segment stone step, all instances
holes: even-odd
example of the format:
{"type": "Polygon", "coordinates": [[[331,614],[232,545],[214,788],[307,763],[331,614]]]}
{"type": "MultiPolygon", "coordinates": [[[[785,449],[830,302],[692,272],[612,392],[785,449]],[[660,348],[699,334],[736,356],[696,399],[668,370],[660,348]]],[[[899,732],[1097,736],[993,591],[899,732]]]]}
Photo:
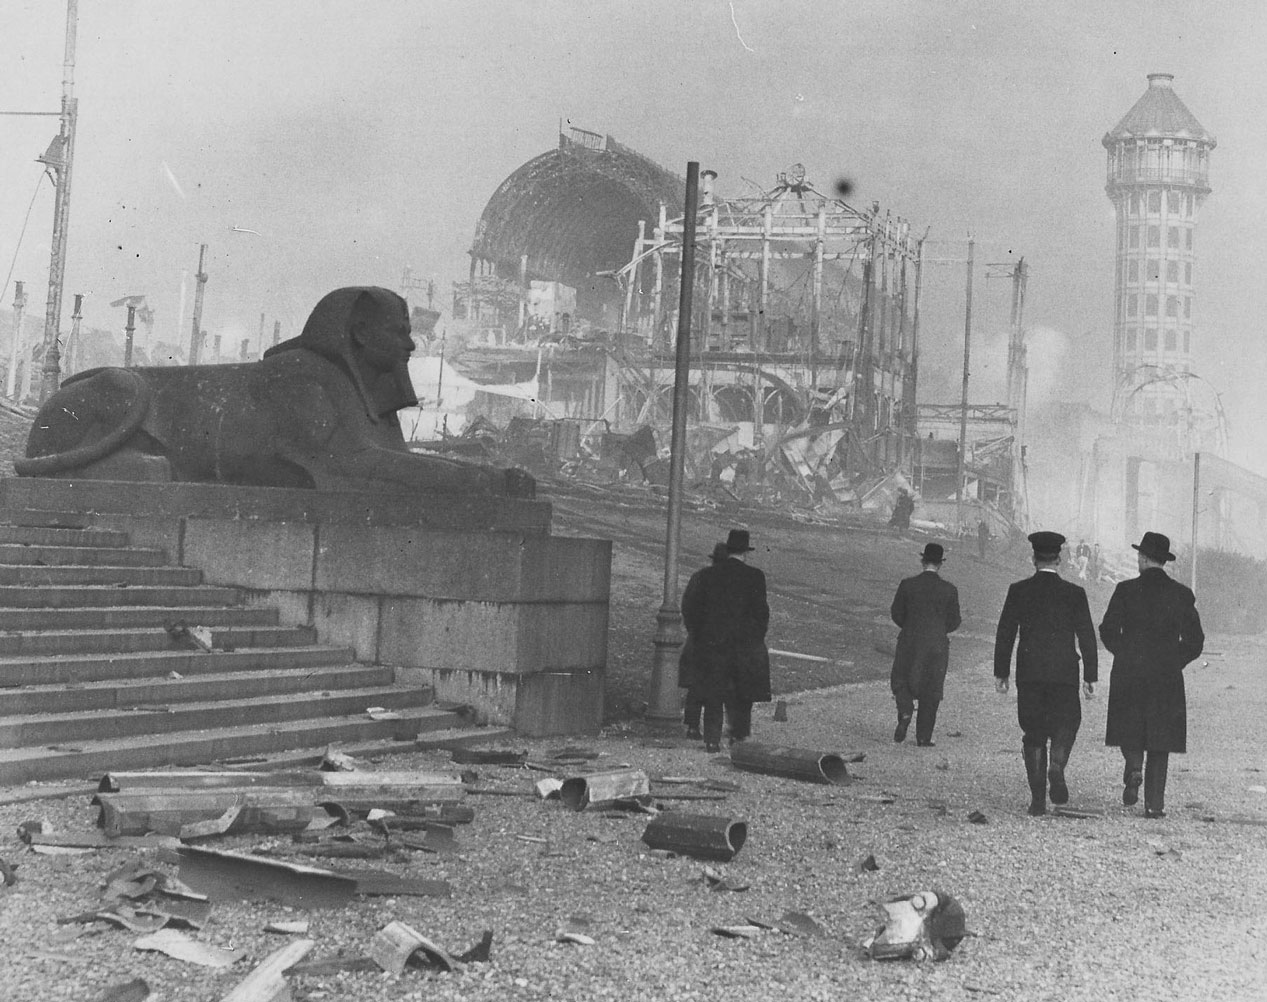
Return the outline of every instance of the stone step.
{"type": "Polygon", "coordinates": [[[391,667],[354,664],[337,664],[328,666],[213,672],[175,679],[135,678],[93,682],[80,685],[39,685],[3,690],[0,701],[9,717],[30,714],[79,713],[90,711],[147,709],[151,712],[165,712],[174,704],[257,698],[285,694],[327,693],[342,690],[394,685],[394,671],[391,667]]]}
{"type": "Polygon", "coordinates": [[[372,743],[400,741],[402,750],[413,751],[421,733],[462,726],[460,717],[452,711],[425,706],[401,710],[399,719],[373,720],[361,712],[344,716],[321,714],[314,718],[185,732],[137,735],[111,741],[83,741],[68,745],[0,749],[0,787],[60,778],[81,778],[97,780],[106,772],[157,768],[172,765],[195,766],[218,762],[234,762],[298,748],[320,748],[332,743],[348,748],[372,743]]]}
{"type": "Polygon", "coordinates": [[[0,562],[0,586],[117,585],[155,587],[191,586],[201,584],[202,572],[196,568],[173,566],[58,565],[52,566],[26,565],[7,565],[0,562]]]}
{"type": "Polygon", "coordinates": [[[46,630],[160,628],[173,621],[182,620],[190,625],[211,626],[268,626],[278,624],[279,614],[275,608],[248,608],[236,606],[214,606],[196,605],[174,608],[164,605],[141,606],[42,608],[0,608],[0,631],[41,631],[46,630]]]}
{"type": "Polygon", "coordinates": [[[373,706],[395,711],[423,705],[430,700],[430,692],[416,687],[378,686],[353,689],[326,691],[300,695],[290,693],[243,699],[224,699],[137,710],[94,710],[68,713],[34,714],[0,717],[0,747],[12,748],[57,745],[87,741],[110,741],[127,737],[172,734],[177,732],[252,725],[275,725],[283,722],[329,716],[352,717],[373,706]]]}
{"type": "Polygon", "coordinates": [[[142,547],[98,547],[6,544],[0,544],[0,564],[19,565],[42,565],[53,566],[107,564],[115,566],[160,566],[166,564],[166,554],[162,549],[142,547]]]}
{"type": "Polygon", "coordinates": [[[127,533],[116,530],[4,525],[0,525],[0,544],[55,545],[89,547],[126,547],[129,541],[127,533]]]}
{"type": "Polygon", "coordinates": [[[239,600],[236,588],[205,586],[172,586],[168,587],[99,585],[31,586],[17,585],[0,585],[0,608],[43,608],[92,607],[128,605],[172,606],[233,605],[239,600]]]}
{"type": "MultiPolygon", "coordinates": [[[[32,657],[56,654],[83,654],[97,652],[124,653],[171,650],[173,645],[167,630],[160,625],[118,629],[77,629],[0,633],[0,658],[32,657]]],[[[316,630],[306,626],[247,625],[211,627],[211,646],[217,650],[310,645],[316,643],[316,630]]],[[[182,610],[179,618],[189,623],[182,610]]]]}
{"type": "Polygon", "coordinates": [[[18,526],[76,528],[89,528],[93,523],[93,516],[89,513],[77,511],[64,511],[30,508],[0,507],[0,521],[7,525],[18,526]]]}
{"type": "Polygon", "coordinates": [[[163,678],[173,671],[182,676],[220,672],[326,666],[350,662],[356,654],[352,648],[314,646],[295,648],[263,648],[228,651],[147,651],[118,654],[57,655],[48,657],[0,659],[0,701],[4,698],[3,689],[27,685],[63,685],[131,678],[163,678]]]}

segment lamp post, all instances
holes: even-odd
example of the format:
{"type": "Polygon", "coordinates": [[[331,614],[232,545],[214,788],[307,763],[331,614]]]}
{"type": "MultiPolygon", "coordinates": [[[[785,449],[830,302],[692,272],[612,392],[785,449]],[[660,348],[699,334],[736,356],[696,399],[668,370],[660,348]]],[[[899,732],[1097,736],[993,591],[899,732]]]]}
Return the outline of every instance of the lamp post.
{"type": "Polygon", "coordinates": [[[681,617],[678,595],[678,571],[682,488],[686,440],[686,415],[689,387],[690,339],[695,262],[695,239],[699,194],[699,163],[691,160],[687,166],[686,190],[682,236],[682,259],[671,434],[670,468],[662,603],[656,617],[656,629],[647,716],[653,723],[668,723],[679,716],[679,702],[674,671],[675,657],[681,646],[681,617]]]}

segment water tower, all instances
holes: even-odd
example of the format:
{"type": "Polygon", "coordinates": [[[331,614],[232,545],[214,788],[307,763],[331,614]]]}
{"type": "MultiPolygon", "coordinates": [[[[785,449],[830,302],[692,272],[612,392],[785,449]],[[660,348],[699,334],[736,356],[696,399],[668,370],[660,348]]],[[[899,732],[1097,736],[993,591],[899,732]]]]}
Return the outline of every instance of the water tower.
{"type": "Polygon", "coordinates": [[[1124,424],[1164,431],[1182,454],[1199,448],[1210,422],[1203,401],[1209,390],[1193,374],[1196,225],[1200,208],[1209,191],[1208,164],[1216,141],[1175,94],[1172,74],[1149,73],[1147,90],[1102,141],[1107,151],[1107,193],[1116,211],[1116,268],[1114,314],[1114,417],[1124,424]]]}

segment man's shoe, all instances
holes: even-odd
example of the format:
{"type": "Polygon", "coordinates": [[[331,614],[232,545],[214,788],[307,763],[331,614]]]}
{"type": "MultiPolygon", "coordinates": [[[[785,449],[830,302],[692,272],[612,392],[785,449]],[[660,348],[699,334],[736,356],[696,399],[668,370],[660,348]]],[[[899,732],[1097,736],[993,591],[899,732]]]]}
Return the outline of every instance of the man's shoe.
{"type": "Polygon", "coordinates": [[[1164,818],[1166,815],[1164,810],[1160,808],[1153,808],[1145,806],[1144,817],[1151,819],[1155,819],[1164,818]]]}
{"type": "Polygon", "coordinates": [[[705,747],[706,753],[720,753],[720,743],[708,743],[705,747]]]}
{"type": "Polygon", "coordinates": [[[922,747],[935,747],[935,742],[930,739],[917,739],[917,746],[922,747]]]}
{"type": "Polygon", "coordinates": [[[1139,790],[1143,780],[1143,776],[1141,772],[1131,772],[1126,775],[1122,795],[1122,802],[1124,806],[1133,806],[1138,802],[1139,796],[1139,790]]]}
{"type": "Polygon", "coordinates": [[[895,743],[900,743],[905,740],[911,720],[911,714],[899,715],[897,725],[894,732],[894,739],[895,743]]]}
{"type": "Polygon", "coordinates": [[[689,740],[702,740],[703,737],[702,733],[698,727],[687,727],[686,736],[689,740]]]}

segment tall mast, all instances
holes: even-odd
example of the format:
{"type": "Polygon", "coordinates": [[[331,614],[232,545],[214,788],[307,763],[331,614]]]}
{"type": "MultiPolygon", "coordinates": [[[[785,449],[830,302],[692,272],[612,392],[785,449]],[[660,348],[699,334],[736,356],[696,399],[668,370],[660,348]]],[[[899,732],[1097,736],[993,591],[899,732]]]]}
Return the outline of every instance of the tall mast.
{"type": "Polygon", "coordinates": [[[77,101],[73,92],[78,0],[68,0],[61,109],[59,134],[41,160],[53,171],[56,190],[49,274],[49,286],[45,320],[43,378],[40,394],[41,402],[59,387],[60,379],[59,327],[64,280],[74,144],[77,115],[77,101]]]}

